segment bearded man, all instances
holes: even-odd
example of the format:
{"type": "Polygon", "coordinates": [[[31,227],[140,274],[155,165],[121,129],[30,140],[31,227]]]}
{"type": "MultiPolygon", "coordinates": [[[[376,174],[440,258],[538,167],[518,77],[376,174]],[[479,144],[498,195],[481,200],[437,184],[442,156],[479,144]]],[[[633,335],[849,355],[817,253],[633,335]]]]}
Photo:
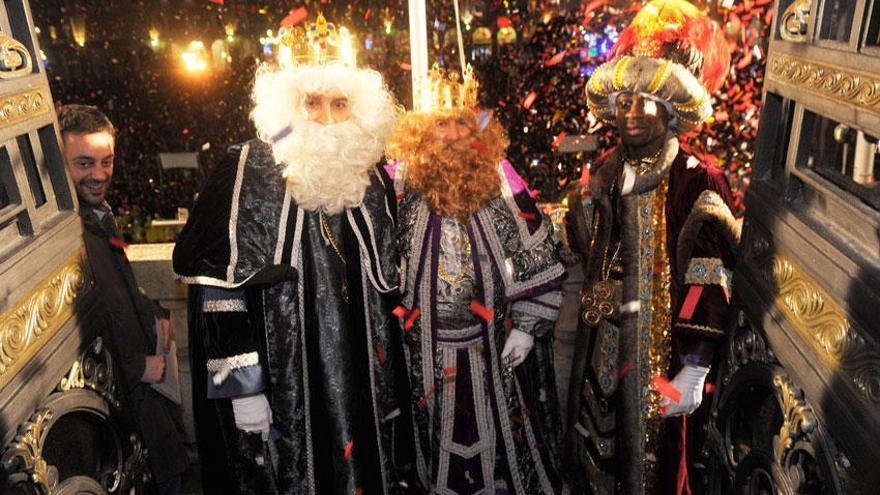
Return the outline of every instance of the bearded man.
{"type": "Polygon", "coordinates": [[[538,210],[525,185],[503,156],[508,142],[501,127],[488,114],[475,111],[476,82],[467,70],[463,82],[449,81],[437,69],[430,75],[433,110],[407,114],[388,146],[388,156],[397,160],[387,166],[399,197],[398,249],[402,257],[403,303],[395,311],[404,327],[404,352],[410,379],[410,405],[415,431],[416,471],[423,486],[429,493],[470,494],[480,493],[519,494],[558,493],[563,488],[555,466],[560,422],[551,351],[552,330],[561,298],[559,287],[565,272],[557,257],[549,220],[538,210]]]}
{"type": "Polygon", "coordinates": [[[599,119],[615,127],[621,143],[593,165],[590,183],[567,201],[572,209],[567,224],[585,263],[586,282],[582,292],[582,319],[577,338],[569,398],[568,462],[595,494],[699,493],[699,460],[710,403],[703,400],[704,386],[719,359],[718,344],[724,338],[739,227],[730,210],[732,197],[723,172],[680,149],[677,133],[692,131],[712,115],[711,93],[721,87],[729,66],[729,50],[718,25],[685,0],[653,0],[641,9],[629,27],[623,31],[609,61],[596,69],[586,87],[590,111],[599,119]]]}
{"type": "Polygon", "coordinates": [[[281,32],[293,61],[279,69],[260,67],[254,87],[252,116],[259,138],[231,148],[227,161],[216,168],[208,179],[174,253],[174,271],[190,285],[190,352],[202,354],[201,374],[194,356],[193,395],[199,397],[195,409],[206,493],[392,493],[397,487],[390,455],[392,425],[400,412],[394,390],[395,338],[400,338],[388,295],[397,289],[398,277],[393,244],[394,202],[384,170],[377,165],[400,112],[378,72],[353,68],[353,61],[344,59],[347,34],[319,17],[306,34],[294,31],[281,32]]]}

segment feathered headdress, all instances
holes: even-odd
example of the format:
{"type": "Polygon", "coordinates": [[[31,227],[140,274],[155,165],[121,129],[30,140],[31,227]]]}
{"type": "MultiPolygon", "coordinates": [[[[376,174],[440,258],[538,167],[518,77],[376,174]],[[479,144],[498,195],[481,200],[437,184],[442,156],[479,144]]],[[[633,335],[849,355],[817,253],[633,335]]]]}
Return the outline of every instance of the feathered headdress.
{"type": "Polygon", "coordinates": [[[730,62],[729,48],[719,25],[700,12],[698,8],[684,0],[653,0],[642,8],[628,27],[621,33],[617,43],[613,48],[610,61],[597,68],[586,87],[590,110],[600,119],[609,122],[613,119],[614,100],[621,91],[629,91],[647,93],[667,103],[673,117],[672,128],[681,131],[690,130],[706,120],[712,113],[710,94],[720,89],[728,73],[730,62]]]}

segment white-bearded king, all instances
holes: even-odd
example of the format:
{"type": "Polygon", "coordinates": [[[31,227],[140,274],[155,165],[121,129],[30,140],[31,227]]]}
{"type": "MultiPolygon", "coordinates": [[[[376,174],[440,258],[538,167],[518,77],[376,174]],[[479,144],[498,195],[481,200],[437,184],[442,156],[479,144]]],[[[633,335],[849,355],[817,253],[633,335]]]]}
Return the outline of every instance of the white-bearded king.
{"type": "Polygon", "coordinates": [[[388,157],[398,160],[387,165],[399,198],[398,249],[401,255],[404,299],[396,311],[404,328],[404,350],[410,382],[409,406],[415,428],[415,471],[426,493],[461,494],[562,494],[562,483],[555,465],[560,424],[552,358],[552,331],[561,298],[559,288],[564,272],[556,253],[550,223],[537,208],[524,183],[503,156],[508,142],[499,124],[487,114],[471,109],[476,102],[476,83],[468,69],[461,83],[447,79],[438,71],[432,72],[430,90],[433,109],[407,114],[389,145],[388,157]]]}
{"type": "Polygon", "coordinates": [[[193,394],[205,493],[392,493],[399,489],[391,458],[391,432],[400,415],[393,370],[398,363],[399,335],[389,296],[397,290],[399,276],[393,254],[393,200],[388,177],[379,165],[387,139],[395,127],[399,110],[378,72],[354,68],[348,32],[320,18],[305,31],[284,29],[280,68],[260,67],[254,84],[252,116],[259,138],[231,148],[226,160],[211,173],[174,252],[174,270],[190,287],[190,348],[193,364],[193,394]]]}

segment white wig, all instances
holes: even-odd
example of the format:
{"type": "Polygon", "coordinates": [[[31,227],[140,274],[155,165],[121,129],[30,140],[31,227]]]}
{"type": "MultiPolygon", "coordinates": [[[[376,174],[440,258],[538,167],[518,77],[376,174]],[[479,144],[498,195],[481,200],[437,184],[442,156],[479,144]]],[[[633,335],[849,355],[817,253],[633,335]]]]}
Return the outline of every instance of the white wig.
{"type": "Polygon", "coordinates": [[[252,95],[254,106],[251,116],[260,139],[271,144],[276,161],[281,165],[295,199],[302,207],[312,210],[321,209],[332,214],[360,205],[369,182],[369,172],[382,156],[385,145],[394,130],[401,111],[379,73],[373,70],[352,68],[337,64],[322,66],[301,66],[279,70],[263,65],[258,69],[252,95]],[[306,95],[326,93],[335,89],[349,99],[351,119],[337,124],[322,125],[308,120],[308,114],[303,105],[306,95]]]}

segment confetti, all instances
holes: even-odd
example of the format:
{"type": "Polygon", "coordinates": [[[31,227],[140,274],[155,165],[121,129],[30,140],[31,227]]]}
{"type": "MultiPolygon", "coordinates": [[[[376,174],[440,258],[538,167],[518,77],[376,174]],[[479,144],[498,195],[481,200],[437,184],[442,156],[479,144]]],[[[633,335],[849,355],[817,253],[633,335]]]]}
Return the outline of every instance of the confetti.
{"type": "Polygon", "coordinates": [[[353,441],[349,441],[345,449],[344,454],[344,458],[348,459],[349,458],[350,458],[353,447],[353,441]]]}
{"type": "Polygon", "coordinates": [[[525,109],[529,109],[535,100],[537,96],[537,94],[533,91],[532,90],[527,96],[523,102],[523,106],[525,109]]]}
{"type": "Polygon", "coordinates": [[[300,7],[290,11],[289,15],[286,16],[279,24],[284,27],[289,27],[294,26],[300,23],[305,20],[308,16],[308,10],[304,7],[300,7]]]}
{"type": "Polygon", "coordinates": [[[408,330],[412,327],[416,319],[420,316],[421,312],[420,308],[416,308],[408,314],[405,323],[405,329],[408,330]]]}
{"type": "Polygon", "coordinates": [[[679,319],[688,320],[692,318],[704,288],[705,286],[696,284],[689,287],[685,300],[682,305],[679,315],[679,319]]]}
{"type": "Polygon", "coordinates": [[[476,300],[471,300],[470,307],[473,313],[480,317],[482,319],[487,322],[491,322],[494,317],[494,311],[487,308],[476,300]]]}
{"type": "Polygon", "coordinates": [[[427,404],[428,401],[433,394],[436,388],[436,386],[432,386],[429,390],[421,399],[418,404],[418,408],[424,408],[427,404]]]}
{"type": "Polygon", "coordinates": [[[623,377],[627,374],[633,369],[633,365],[631,361],[627,360],[619,368],[617,373],[618,377],[623,377]]]}
{"type": "Polygon", "coordinates": [[[482,154],[488,154],[490,151],[487,145],[484,144],[477,141],[473,141],[469,144],[471,148],[476,150],[482,154]]]}
{"type": "Polygon", "coordinates": [[[659,375],[654,375],[652,379],[652,386],[654,390],[675,403],[679,403],[681,396],[681,392],[674,387],[668,380],[659,375]]]}
{"type": "Polygon", "coordinates": [[[550,67],[559,64],[563,60],[566,55],[566,51],[561,51],[548,60],[544,62],[544,67],[550,67]]]}

